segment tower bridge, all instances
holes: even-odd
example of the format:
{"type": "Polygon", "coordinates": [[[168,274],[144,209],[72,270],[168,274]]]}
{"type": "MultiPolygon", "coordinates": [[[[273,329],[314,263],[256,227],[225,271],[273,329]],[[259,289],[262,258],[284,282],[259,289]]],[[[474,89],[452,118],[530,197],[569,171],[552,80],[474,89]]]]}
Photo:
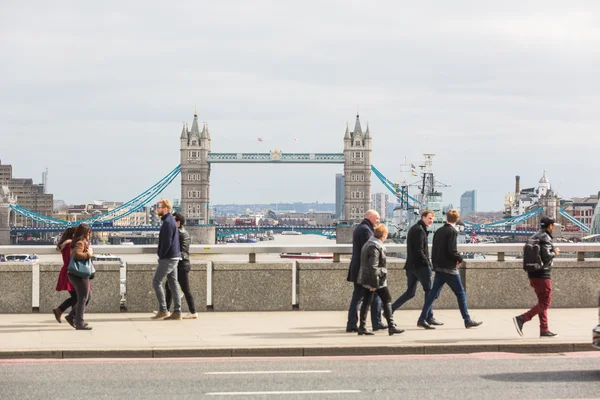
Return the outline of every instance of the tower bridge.
{"type": "MultiPolygon", "coordinates": [[[[206,121],[201,130],[196,112],[190,129],[185,122],[180,135],[180,164],[155,184],[139,195],[110,211],[76,222],[69,222],[38,213],[21,207],[5,187],[0,188],[0,244],[10,244],[10,233],[25,232],[58,232],[69,226],[84,222],[93,226],[96,231],[153,231],[159,227],[116,226],[112,223],[156,201],[157,197],[177,176],[181,174],[181,208],[194,243],[214,243],[217,237],[231,232],[232,228],[210,224],[210,173],[214,164],[246,164],[261,163],[284,164],[334,164],[343,165],[344,178],[344,195],[343,224],[337,225],[337,230],[346,229],[347,233],[338,236],[338,242],[343,242],[350,237],[353,224],[362,220],[365,211],[370,208],[371,190],[371,175],[375,176],[400,202],[409,201],[419,208],[424,205],[403,191],[398,185],[386,177],[372,164],[372,139],[369,125],[363,133],[359,115],[356,115],[353,131],[347,124],[343,139],[343,153],[289,153],[276,149],[266,153],[234,153],[212,152],[212,139],[206,121]],[[37,223],[37,227],[22,227],[10,226],[11,216],[15,212],[37,223]]],[[[465,221],[466,228],[490,234],[496,230],[499,235],[514,232],[511,228],[542,212],[542,208],[525,211],[509,218],[484,224],[472,224],[465,221]]],[[[292,228],[308,229],[307,233],[322,231],[331,232],[335,227],[268,227],[273,230],[292,228]]],[[[563,210],[554,210],[586,233],[589,229],[563,210]]]]}

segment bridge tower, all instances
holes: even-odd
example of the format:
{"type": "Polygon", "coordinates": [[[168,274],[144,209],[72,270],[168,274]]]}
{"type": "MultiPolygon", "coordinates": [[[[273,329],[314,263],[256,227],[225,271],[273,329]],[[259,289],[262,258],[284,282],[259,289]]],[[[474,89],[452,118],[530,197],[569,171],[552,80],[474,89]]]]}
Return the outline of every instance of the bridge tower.
{"type": "Polygon", "coordinates": [[[372,142],[370,131],[368,124],[364,133],[362,131],[359,115],[357,114],[353,133],[347,125],[344,138],[344,165],[345,191],[344,220],[349,222],[356,223],[362,220],[366,211],[370,208],[371,192],[371,164],[372,142]]]}
{"type": "Polygon", "coordinates": [[[11,205],[16,204],[16,197],[11,194],[7,186],[1,186],[0,189],[0,245],[10,245],[10,219],[11,209],[8,207],[11,205]]]}
{"type": "Polygon", "coordinates": [[[211,140],[206,121],[201,132],[199,128],[197,113],[195,111],[192,126],[190,131],[185,123],[182,130],[180,139],[181,165],[181,203],[182,213],[186,219],[188,225],[209,224],[210,165],[208,162],[208,156],[211,146],[211,140]]]}

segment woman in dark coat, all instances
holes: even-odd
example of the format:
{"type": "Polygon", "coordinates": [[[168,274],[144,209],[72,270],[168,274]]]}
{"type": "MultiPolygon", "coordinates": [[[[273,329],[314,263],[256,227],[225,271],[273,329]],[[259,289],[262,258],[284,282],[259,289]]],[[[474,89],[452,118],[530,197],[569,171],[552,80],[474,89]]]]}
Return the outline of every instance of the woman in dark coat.
{"type": "Polygon", "coordinates": [[[389,335],[404,333],[404,330],[398,329],[394,324],[391,306],[391,296],[387,284],[387,273],[385,249],[383,242],[387,239],[388,231],[386,227],[380,224],[374,230],[374,235],[366,242],[361,251],[361,260],[357,283],[363,286],[363,296],[362,305],[360,311],[360,324],[358,330],[358,335],[372,335],[374,334],[366,329],[366,320],[368,311],[373,298],[374,293],[378,294],[382,301],[382,306],[384,315],[388,323],[388,331],[389,335]]]}

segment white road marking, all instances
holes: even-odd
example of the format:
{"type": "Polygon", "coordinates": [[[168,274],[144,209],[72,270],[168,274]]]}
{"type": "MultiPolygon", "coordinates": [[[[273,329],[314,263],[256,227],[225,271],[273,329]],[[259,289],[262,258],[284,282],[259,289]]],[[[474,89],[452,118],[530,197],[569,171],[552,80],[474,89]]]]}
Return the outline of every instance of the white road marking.
{"type": "Polygon", "coordinates": [[[220,375],[253,374],[301,374],[324,373],[331,373],[331,370],[291,370],[287,371],[225,371],[205,372],[204,375],[220,375]]]}
{"type": "Polygon", "coordinates": [[[206,395],[217,396],[223,395],[234,396],[264,395],[272,395],[295,394],[343,394],[360,393],[360,390],[310,390],[308,391],[272,391],[250,392],[216,392],[206,393],[206,395]]]}

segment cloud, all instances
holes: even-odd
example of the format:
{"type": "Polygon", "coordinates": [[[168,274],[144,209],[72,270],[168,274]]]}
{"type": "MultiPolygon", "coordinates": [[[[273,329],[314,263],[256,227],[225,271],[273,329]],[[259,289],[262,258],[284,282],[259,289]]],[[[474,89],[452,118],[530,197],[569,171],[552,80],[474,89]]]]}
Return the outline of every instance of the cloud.
{"type": "MultiPolygon", "coordinates": [[[[0,17],[0,51],[6,61],[0,64],[0,158],[14,165],[15,175],[38,177],[45,166],[50,169],[50,187],[56,197],[79,203],[97,198],[126,200],[151,185],[178,163],[178,140],[182,121],[190,121],[195,104],[202,120],[209,120],[215,151],[262,151],[271,143],[288,150],[288,138],[299,137],[294,150],[341,152],[345,121],[353,121],[357,103],[364,123],[369,120],[373,136],[374,164],[391,179],[400,180],[399,165],[406,157],[419,162],[423,153],[436,152],[434,167],[439,180],[453,184],[444,190],[444,202],[457,204],[462,191],[478,188],[480,209],[502,209],[505,192],[512,190],[516,173],[533,186],[545,168],[551,181],[561,182],[561,192],[573,196],[595,193],[599,188],[590,186],[599,169],[593,162],[597,149],[599,66],[600,5],[591,1],[566,5],[561,1],[511,1],[495,4],[468,1],[403,3],[377,2],[339,1],[323,2],[182,2],[171,4],[156,1],[83,3],[7,2],[0,17]],[[72,183],[91,179],[95,183],[84,190],[72,183]],[[265,138],[264,146],[258,147],[257,136],[265,138]]],[[[212,202],[333,201],[335,167],[260,167],[218,166],[213,175],[212,202]],[[241,181],[234,190],[228,182],[241,181]]],[[[179,197],[176,185],[168,195],[179,197]]],[[[384,190],[374,182],[373,191],[384,190]]]]}

